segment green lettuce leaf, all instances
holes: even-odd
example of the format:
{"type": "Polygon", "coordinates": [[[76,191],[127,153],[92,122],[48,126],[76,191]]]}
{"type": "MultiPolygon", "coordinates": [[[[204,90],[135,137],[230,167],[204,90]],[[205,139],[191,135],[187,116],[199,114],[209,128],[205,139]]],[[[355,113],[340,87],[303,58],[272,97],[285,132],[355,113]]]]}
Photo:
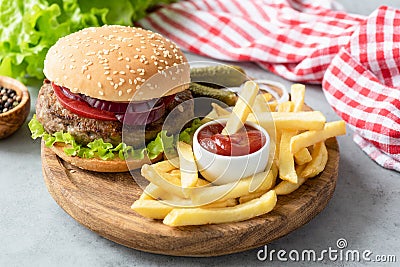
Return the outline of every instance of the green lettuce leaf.
{"type": "Polygon", "coordinates": [[[179,136],[179,140],[189,144],[193,144],[192,143],[193,136],[196,130],[203,124],[200,120],[201,119],[197,118],[193,120],[191,127],[187,128],[181,132],[179,136]]]}
{"type": "Polygon", "coordinates": [[[154,159],[160,154],[165,152],[169,154],[176,153],[176,149],[175,145],[178,138],[183,141],[191,144],[193,135],[197,128],[202,125],[199,119],[195,119],[190,127],[181,132],[181,134],[176,136],[172,135],[168,136],[166,131],[161,131],[154,140],[148,143],[147,147],[136,149],[124,143],[121,143],[114,147],[111,143],[105,142],[101,139],[97,139],[84,146],[78,145],[71,134],[63,132],[57,132],[53,134],[50,134],[46,132],[42,124],[37,119],[35,114],[28,124],[33,139],[42,138],[46,146],[50,147],[57,143],[69,145],[64,148],[64,152],[69,156],[75,156],[83,158],[99,158],[103,160],[109,160],[114,159],[117,155],[121,160],[130,159],[142,159],[147,155],[150,159],[154,159]]]}
{"type": "Polygon", "coordinates": [[[160,3],[171,3],[175,0],[116,0],[112,1],[106,0],[99,0],[95,1],[89,0],[1,0],[0,5],[0,75],[10,76],[22,80],[28,77],[33,77],[39,79],[43,79],[43,64],[45,56],[48,50],[59,38],[84,28],[92,26],[99,26],[107,24],[133,25],[133,23],[146,15],[148,9],[160,3]]]}

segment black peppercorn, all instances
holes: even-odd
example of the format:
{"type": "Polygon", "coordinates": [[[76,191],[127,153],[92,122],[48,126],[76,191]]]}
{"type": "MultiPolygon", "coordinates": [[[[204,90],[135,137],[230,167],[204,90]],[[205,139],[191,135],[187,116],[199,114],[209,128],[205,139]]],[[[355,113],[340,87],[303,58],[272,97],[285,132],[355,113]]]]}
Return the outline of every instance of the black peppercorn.
{"type": "Polygon", "coordinates": [[[21,100],[21,97],[17,95],[16,91],[12,89],[5,88],[1,86],[0,87],[0,113],[4,113],[17,106],[21,100]]]}

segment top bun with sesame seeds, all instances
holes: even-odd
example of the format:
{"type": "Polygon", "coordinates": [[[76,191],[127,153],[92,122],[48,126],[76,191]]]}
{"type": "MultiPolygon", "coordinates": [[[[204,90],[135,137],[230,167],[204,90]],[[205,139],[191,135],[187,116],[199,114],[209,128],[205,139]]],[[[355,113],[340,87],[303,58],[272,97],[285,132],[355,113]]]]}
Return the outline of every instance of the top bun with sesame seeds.
{"type": "Polygon", "coordinates": [[[108,26],[87,28],[69,35],[58,40],[56,44],[49,49],[44,64],[44,75],[55,84],[67,88],[74,93],[79,93],[97,99],[115,102],[123,102],[145,100],[173,94],[187,89],[190,81],[190,73],[186,58],[179,48],[169,40],[156,33],[139,28],[113,25],[108,26]],[[158,80],[153,78],[157,75],[168,79],[161,84],[167,84],[168,88],[160,88],[158,80]],[[150,78],[154,79],[155,82],[149,82],[150,78]],[[159,88],[155,92],[154,87],[159,88]]]}

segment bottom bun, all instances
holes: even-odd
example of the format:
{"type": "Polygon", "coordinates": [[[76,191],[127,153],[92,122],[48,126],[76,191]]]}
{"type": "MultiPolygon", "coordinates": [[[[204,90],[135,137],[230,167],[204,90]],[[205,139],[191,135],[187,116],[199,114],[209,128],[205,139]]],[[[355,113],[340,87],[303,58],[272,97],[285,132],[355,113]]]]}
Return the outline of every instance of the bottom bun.
{"type": "Polygon", "coordinates": [[[161,154],[151,161],[147,158],[140,160],[122,160],[118,157],[112,160],[104,160],[97,158],[93,158],[89,159],[65,155],[64,149],[65,145],[55,144],[50,148],[55,154],[65,161],[79,168],[86,170],[100,172],[126,172],[130,170],[141,168],[143,164],[148,164],[152,162],[156,162],[162,159],[163,155],[161,154]]]}

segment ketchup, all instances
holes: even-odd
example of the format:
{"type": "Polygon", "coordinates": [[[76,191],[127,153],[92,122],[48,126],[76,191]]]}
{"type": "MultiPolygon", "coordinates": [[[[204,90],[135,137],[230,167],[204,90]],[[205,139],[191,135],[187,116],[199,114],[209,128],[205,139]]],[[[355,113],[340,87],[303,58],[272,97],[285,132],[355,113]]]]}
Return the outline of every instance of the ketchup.
{"type": "Polygon", "coordinates": [[[259,150],[266,142],[266,138],[264,134],[260,131],[251,126],[247,125],[241,129],[237,133],[230,135],[226,135],[220,134],[225,126],[221,124],[211,124],[200,130],[197,137],[200,145],[205,149],[211,152],[219,155],[228,156],[238,156],[247,155],[255,152],[259,150]]]}

